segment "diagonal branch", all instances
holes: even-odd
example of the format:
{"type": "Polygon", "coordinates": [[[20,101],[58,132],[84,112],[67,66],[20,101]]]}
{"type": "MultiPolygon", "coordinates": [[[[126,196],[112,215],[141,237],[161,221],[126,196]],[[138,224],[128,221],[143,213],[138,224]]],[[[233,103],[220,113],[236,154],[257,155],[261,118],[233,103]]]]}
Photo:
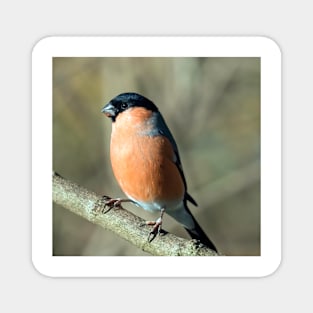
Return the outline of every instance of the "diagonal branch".
{"type": "Polygon", "coordinates": [[[172,256],[214,256],[219,255],[205,246],[193,240],[187,240],[168,233],[162,236],[157,236],[152,242],[148,242],[147,238],[151,229],[149,226],[141,226],[145,221],[128,211],[121,208],[114,208],[104,213],[97,213],[96,211],[101,205],[101,197],[92,192],[69,181],[54,173],[53,176],[53,201],[58,204],[93,223],[113,232],[144,251],[157,256],[171,255],[172,256]]]}

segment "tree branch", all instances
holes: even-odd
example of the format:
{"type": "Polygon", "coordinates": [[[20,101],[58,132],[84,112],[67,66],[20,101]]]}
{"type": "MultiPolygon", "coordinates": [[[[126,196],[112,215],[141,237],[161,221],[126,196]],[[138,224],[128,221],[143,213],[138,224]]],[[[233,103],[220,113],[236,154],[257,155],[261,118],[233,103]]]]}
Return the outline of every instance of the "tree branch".
{"type": "Polygon", "coordinates": [[[151,242],[147,240],[151,227],[147,226],[141,226],[145,221],[130,212],[119,207],[108,210],[103,213],[99,213],[103,205],[101,201],[102,197],[63,178],[57,174],[53,172],[53,201],[58,204],[93,223],[113,232],[144,251],[153,255],[160,256],[168,255],[175,256],[216,256],[218,254],[200,243],[193,240],[187,240],[166,232],[164,235],[158,236],[151,242]]]}

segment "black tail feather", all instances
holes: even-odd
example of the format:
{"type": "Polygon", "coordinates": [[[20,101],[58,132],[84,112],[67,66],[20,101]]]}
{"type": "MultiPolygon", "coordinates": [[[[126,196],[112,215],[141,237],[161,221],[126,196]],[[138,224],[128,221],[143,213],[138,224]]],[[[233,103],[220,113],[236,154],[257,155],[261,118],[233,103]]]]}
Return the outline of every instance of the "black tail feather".
{"type": "Polygon", "coordinates": [[[198,223],[192,215],[190,211],[186,205],[186,208],[191,216],[192,216],[195,226],[193,230],[185,228],[191,237],[192,238],[198,240],[212,250],[213,250],[218,253],[217,249],[214,244],[208,237],[204,231],[202,229],[198,223]]]}
{"type": "Polygon", "coordinates": [[[197,228],[193,230],[192,231],[186,228],[185,228],[186,230],[192,238],[198,240],[203,244],[205,245],[212,250],[213,250],[216,252],[218,252],[217,249],[213,243],[202,230],[201,228],[199,229],[197,228]]]}

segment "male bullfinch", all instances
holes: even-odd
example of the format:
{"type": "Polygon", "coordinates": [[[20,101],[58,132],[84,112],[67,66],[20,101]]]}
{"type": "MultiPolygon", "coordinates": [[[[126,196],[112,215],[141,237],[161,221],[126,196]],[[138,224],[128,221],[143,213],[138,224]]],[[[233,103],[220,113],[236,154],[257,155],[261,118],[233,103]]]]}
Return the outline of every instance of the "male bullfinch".
{"type": "Polygon", "coordinates": [[[119,202],[130,201],[148,211],[161,211],[161,216],[155,223],[151,233],[155,235],[161,228],[163,213],[165,212],[183,225],[192,238],[197,240],[216,251],[216,247],[200,227],[187,206],[187,200],[197,206],[195,201],[187,192],[187,187],[176,143],[159,110],[153,102],[141,95],[134,93],[124,93],[117,96],[102,108],[102,112],[112,120],[112,127],[110,151],[111,162],[114,174],[121,188],[130,200],[115,199],[119,202]]]}

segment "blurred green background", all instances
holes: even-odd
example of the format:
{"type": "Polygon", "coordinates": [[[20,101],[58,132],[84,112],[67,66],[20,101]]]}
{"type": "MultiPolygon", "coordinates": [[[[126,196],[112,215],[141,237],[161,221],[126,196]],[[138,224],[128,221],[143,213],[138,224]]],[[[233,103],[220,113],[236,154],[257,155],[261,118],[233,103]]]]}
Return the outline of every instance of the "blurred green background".
{"type": "MultiPolygon", "coordinates": [[[[177,142],[188,186],[188,190],[198,203],[198,207],[189,206],[193,214],[216,245],[220,252],[227,255],[260,255],[260,58],[60,58],[53,58],[53,169],[64,177],[101,195],[116,197],[124,196],[117,184],[112,173],[109,156],[111,121],[100,112],[103,105],[120,93],[132,91],[144,95],[155,103],[163,115],[177,142]]],[[[89,222],[59,206],[53,205],[53,255],[148,255],[109,232],[89,222]]],[[[184,229],[166,214],[163,228],[185,238],[189,238],[184,229]]],[[[153,219],[158,216],[147,213],[131,204],[124,204],[125,208],[146,219],[153,219]]]]}

